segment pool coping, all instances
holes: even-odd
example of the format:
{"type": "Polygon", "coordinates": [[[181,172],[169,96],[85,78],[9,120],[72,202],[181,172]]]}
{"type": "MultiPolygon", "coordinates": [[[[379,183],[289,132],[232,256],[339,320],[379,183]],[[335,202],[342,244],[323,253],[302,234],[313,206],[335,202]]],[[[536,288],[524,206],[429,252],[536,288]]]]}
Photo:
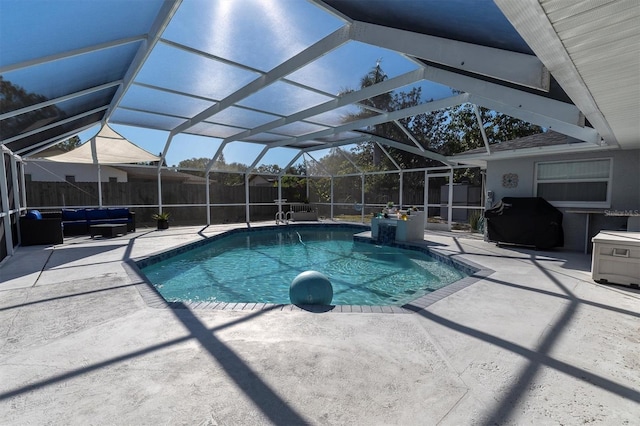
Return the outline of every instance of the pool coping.
{"type": "MultiPolygon", "coordinates": [[[[209,302],[205,301],[185,302],[167,302],[142,271],[144,267],[198,247],[209,244],[228,235],[249,230],[258,231],[283,228],[281,225],[252,228],[236,228],[192,242],[136,259],[128,259],[123,264],[125,271],[137,289],[144,302],[151,308],[164,309],[178,309],[228,311],[303,311],[317,313],[366,313],[405,314],[416,313],[441,300],[491,275],[494,271],[462,258],[457,254],[447,254],[439,251],[435,245],[426,240],[402,242],[392,242],[389,246],[423,252],[469,275],[444,287],[417,298],[401,306],[384,305],[380,306],[360,305],[305,305],[241,302],[209,302]]],[[[331,224],[323,223],[303,223],[283,226],[341,228],[359,228],[363,231],[354,235],[354,241],[371,244],[378,244],[371,238],[369,225],[346,223],[331,224]]]]}

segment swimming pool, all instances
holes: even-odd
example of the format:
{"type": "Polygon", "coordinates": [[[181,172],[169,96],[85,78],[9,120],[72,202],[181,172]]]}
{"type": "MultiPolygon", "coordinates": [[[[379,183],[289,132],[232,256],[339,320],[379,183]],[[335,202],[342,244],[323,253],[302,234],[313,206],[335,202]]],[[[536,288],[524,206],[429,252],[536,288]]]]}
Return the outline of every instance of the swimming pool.
{"type": "Polygon", "coordinates": [[[317,270],[329,277],[334,289],[333,305],[402,305],[463,278],[468,274],[452,266],[442,263],[424,251],[370,244],[354,240],[354,233],[362,232],[362,227],[290,226],[264,230],[245,230],[218,237],[212,241],[161,260],[149,262],[140,269],[166,300],[188,302],[205,301],[289,304],[289,284],[300,273],[307,270],[317,270]]]}

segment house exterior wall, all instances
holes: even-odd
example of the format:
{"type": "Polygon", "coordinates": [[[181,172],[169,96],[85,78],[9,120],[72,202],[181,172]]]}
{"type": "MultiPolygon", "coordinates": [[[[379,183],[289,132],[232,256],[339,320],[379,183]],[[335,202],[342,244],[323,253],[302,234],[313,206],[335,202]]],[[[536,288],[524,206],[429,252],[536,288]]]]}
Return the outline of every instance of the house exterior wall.
{"type": "MultiPolygon", "coordinates": [[[[32,181],[57,182],[65,181],[65,176],[70,175],[75,176],[75,182],[97,182],[97,169],[95,165],[89,164],[80,164],[60,163],[48,161],[29,160],[25,160],[25,174],[31,175],[32,181]]],[[[126,172],[107,166],[102,165],[101,168],[101,182],[108,182],[110,178],[117,178],[117,181],[123,183],[128,181],[126,172]]]]}
{"type": "MultiPolygon", "coordinates": [[[[498,202],[504,197],[529,197],[534,196],[535,163],[539,161],[551,161],[574,160],[596,158],[613,158],[611,205],[601,214],[591,214],[589,218],[588,247],[590,251],[591,239],[601,230],[621,230],[625,229],[627,218],[623,216],[614,216],[615,212],[635,212],[640,214],[640,150],[617,150],[586,153],[578,153],[497,160],[487,162],[486,183],[487,190],[491,190],[495,192],[494,203],[498,202]],[[513,188],[506,188],[502,186],[503,174],[514,173],[518,175],[518,186],[513,188]]],[[[580,251],[585,248],[585,237],[587,221],[587,214],[566,213],[567,210],[579,210],[575,208],[558,208],[564,213],[563,222],[566,249],[580,251]]]]}

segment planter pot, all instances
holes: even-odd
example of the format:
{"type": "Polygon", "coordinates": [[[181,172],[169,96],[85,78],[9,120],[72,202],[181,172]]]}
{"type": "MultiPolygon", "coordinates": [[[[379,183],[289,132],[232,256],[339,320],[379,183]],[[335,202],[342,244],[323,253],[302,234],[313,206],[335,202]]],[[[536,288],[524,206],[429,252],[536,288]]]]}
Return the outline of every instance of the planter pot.
{"type": "Polygon", "coordinates": [[[161,230],[162,229],[168,229],[169,227],[169,225],[168,220],[162,219],[158,219],[157,222],[157,229],[161,230]]]}

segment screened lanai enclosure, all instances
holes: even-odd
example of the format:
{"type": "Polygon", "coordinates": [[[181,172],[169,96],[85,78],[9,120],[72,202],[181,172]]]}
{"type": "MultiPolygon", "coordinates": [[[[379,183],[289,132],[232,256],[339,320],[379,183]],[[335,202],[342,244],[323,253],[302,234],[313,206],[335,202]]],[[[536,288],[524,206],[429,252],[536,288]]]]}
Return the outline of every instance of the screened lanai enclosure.
{"type": "MultiPolygon", "coordinates": [[[[132,3],[122,0],[69,0],[62,2],[5,0],[0,3],[0,135],[3,157],[0,163],[0,258],[12,254],[20,240],[18,222],[28,209],[127,207],[135,212],[140,224],[151,223],[151,214],[168,210],[175,224],[204,224],[292,219],[296,212],[315,213],[312,217],[365,222],[389,204],[426,210],[425,227],[468,225],[484,207],[483,162],[461,160],[454,154],[480,148],[492,156],[492,146],[515,138],[550,131],[569,136],[566,144],[549,148],[563,153],[638,147],[638,54],[638,6],[635,1],[595,2],[480,0],[443,1],[268,0],[143,0],[132,3]],[[94,136],[107,126],[123,134],[131,129],[148,131],[129,138],[157,160],[100,161],[94,136]],[[68,163],[63,170],[51,165],[52,147],[77,135],[91,147],[89,164],[68,163]],[[38,170],[55,178],[35,179],[38,170]]],[[[500,158],[519,153],[501,151],[500,158]]]]}

